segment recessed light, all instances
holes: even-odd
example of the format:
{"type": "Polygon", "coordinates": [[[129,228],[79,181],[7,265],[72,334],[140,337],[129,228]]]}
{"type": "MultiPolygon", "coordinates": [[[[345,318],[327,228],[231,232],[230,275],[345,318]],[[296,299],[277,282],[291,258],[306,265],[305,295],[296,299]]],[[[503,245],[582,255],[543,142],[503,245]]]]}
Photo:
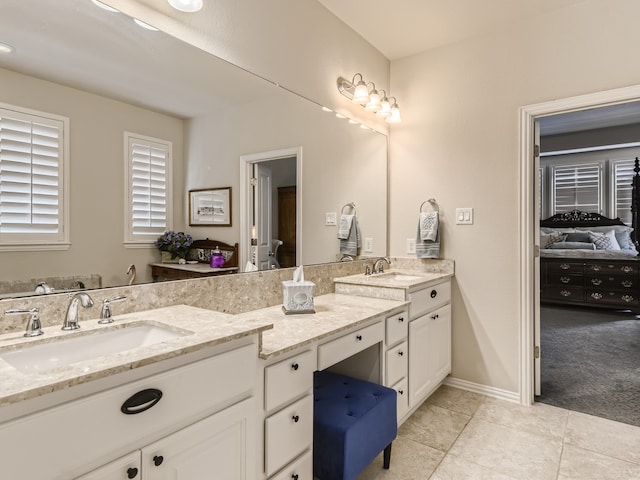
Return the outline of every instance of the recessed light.
{"type": "Polygon", "coordinates": [[[115,13],[119,12],[118,10],[110,6],[109,6],[102,2],[98,0],[91,0],[95,5],[107,11],[115,13]]]}
{"type": "Polygon", "coordinates": [[[133,18],[133,21],[138,25],[141,27],[151,31],[159,31],[159,29],[155,27],[136,18],[133,18]]]}
{"type": "Polygon", "coordinates": [[[0,53],[11,53],[15,51],[15,48],[12,46],[8,44],[0,42],[0,53]]]}
{"type": "Polygon", "coordinates": [[[203,5],[203,0],[168,0],[168,3],[175,9],[184,12],[191,13],[196,12],[202,9],[203,5]]]}

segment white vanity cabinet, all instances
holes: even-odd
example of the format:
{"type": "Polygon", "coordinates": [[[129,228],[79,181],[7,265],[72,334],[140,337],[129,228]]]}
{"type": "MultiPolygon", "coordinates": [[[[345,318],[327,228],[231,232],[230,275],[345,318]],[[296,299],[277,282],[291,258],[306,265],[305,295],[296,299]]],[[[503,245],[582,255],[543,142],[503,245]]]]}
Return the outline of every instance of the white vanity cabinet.
{"type": "Polygon", "coordinates": [[[166,370],[126,384],[127,372],[110,378],[110,382],[123,377],[122,384],[0,424],[0,443],[3,447],[1,468],[3,478],[26,478],[30,480],[107,479],[134,478],[150,479],[181,478],[190,480],[210,477],[212,472],[226,472],[220,478],[252,480],[257,474],[257,409],[255,394],[256,374],[258,362],[257,337],[251,336],[197,353],[191,363],[186,363],[191,356],[179,357],[179,367],[172,360],[164,361],[166,370]],[[161,465],[155,466],[153,457],[163,457],[161,465]]]}
{"type": "Polygon", "coordinates": [[[385,366],[384,385],[395,389],[398,394],[397,401],[397,411],[398,419],[402,418],[408,409],[409,404],[408,402],[409,396],[407,388],[408,382],[408,361],[409,357],[408,342],[408,336],[409,316],[408,311],[404,310],[396,314],[390,316],[385,319],[385,366]]]}

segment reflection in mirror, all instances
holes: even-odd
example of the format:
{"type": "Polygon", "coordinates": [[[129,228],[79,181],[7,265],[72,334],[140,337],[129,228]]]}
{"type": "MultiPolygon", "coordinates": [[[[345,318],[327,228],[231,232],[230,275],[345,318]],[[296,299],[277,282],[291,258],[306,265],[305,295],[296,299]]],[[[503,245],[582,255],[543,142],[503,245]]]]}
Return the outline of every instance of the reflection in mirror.
{"type": "MultiPolygon", "coordinates": [[[[250,255],[250,244],[240,232],[241,156],[289,148],[301,148],[301,168],[295,175],[299,205],[295,257],[302,264],[332,262],[338,258],[337,228],[326,224],[327,213],[339,212],[344,203],[357,203],[363,238],[373,238],[373,251],[363,255],[386,255],[387,185],[387,136],[349,124],[311,102],[168,35],[139,28],[124,15],[105,12],[87,1],[70,6],[65,2],[4,0],[0,26],[0,41],[14,46],[15,52],[0,57],[0,103],[67,117],[70,121],[69,142],[70,168],[69,216],[70,246],[64,251],[0,251],[0,284],[5,290],[17,280],[27,280],[29,288],[22,284],[18,290],[28,295],[42,279],[61,278],[58,290],[69,289],[76,277],[96,279],[96,283],[86,283],[86,288],[126,285],[131,281],[131,265],[136,267],[135,283],[152,281],[150,263],[160,262],[160,252],[152,245],[128,249],[124,244],[125,184],[124,131],[169,141],[172,149],[173,230],[189,232],[196,239],[210,238],[230,244],[239,243],[244,255],[250,255]],[[232,187],[232,226],[188,226],[188,190],[232,187]]],[[[271,237],[283,236],[274,217],[271,237]]]]}

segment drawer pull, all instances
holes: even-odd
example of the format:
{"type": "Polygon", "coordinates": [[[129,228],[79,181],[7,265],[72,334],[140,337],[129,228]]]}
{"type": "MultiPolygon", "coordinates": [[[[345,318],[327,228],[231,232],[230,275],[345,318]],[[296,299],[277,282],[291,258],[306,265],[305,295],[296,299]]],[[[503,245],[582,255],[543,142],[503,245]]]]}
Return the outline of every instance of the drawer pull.
{"type": "Polygon", "coordinates": [[[298,363],[294,363],[291,365],[291,369],[295,371],[297,371],[299,369],[299,365],[298,363]]]}
{"type": "Polygon", "coordinates": [[[165,458],[161,455],[158,455],[153,457],[153,461],[155,466],[159,466],[163,463],[164,459],[165,458]]]}
{"type": "Polygon", "coordinates": [[[404,317],[400,317],[399,316],[398,321],[402,323],[403,321],[404,323],[404,317]]]}
{"type": "Polygon", "coordinates": [[[591,280],[591,282],[592,284],[598,286],[602,284],[602,280],[598,278],[595,278],[591,280]]]}
{"type": "Polygon", "coordinates": [[[566,276],[562,276],[561,278],[560,276],[560,281],[565,284],[569,283],[571,279],[571,278],[566,276]]]}
{"type": "Polygon", "coordinates": [[[292,419],[294,423],[298,423],[299,419],[299,415],[294,415],[293,414],[292,419]]]}
{"type": "Polygon", "coordinates": [[[430,296],[431,298],[435,298],[437,295],[437,289],[436,291],[435,289],[430,292],[430,296]]]}
{"type": "Polygon", "coordinates": [[[633,271],[633,267],[629,266],[624,266],[620,268],[625,273],[629,273],[633,271]]]}
{"type": "Polygon", "coordinates": [[[622,281],[621,284],[624,287],[630,288],[633,284],[633,282],[629,280],[624,280],[626,281],[622,281]]]}
{"type": "Polygon", "coordinates": [[[141,390],[130,397],[121,405],[121,412],[125,414],[130,415],[141,413],[151,408],[159,402],[162,397],[162,391],[151,388],[149,389],[141,390]]]}
{"type": "Polygon", "coordinates": [[[399,351],[398,354],[399,356],[403,356],[404,354],[404,352],[403,351],[399,351]]]}
{"type": "Polygon", "coordinates": [[[561,295],[565,297],[567,297],[571,295],[571,292],[566,290],[562,290],[560,291],[560,295],[561,295]]]}
{"type": "Polygon", "coordinates": [[[596,300],[599,300],[603,298],[603,295],[599,293],[595,292],[591,294],[591,297],[596,300]]]}
{"type": "Polygon", "coordinates": [[[566,270],[570,269],[570,265],[564,263],[559,265],[559,268],[563,270],[566,270]]]}
{"type": "Polygon", "coordinates": [[[624,295],[620,298],[624,301],[627,302],[632,302],[634,300],[633,296],[629,295],[624,295]]]}
{"type": "Polygon", "coordinates": [[[435,320],[439,318],[439,315],[437,314],[435,314],[430,317],[434,320],[435,320]]]}
{"type": "Polygon", "coordinates": [[[593,271],[599,271],[601,270],[601,266],[599,265],[592,265],[591,268],[593,271]]]}
{"type": "Polygon", "coordinates": [[[359,342],[360,341],[363,339],[362,335],[357,335],[356,338],[359,342]]]}
{"type": "Polygon", "coordinates": [[[138,474],[138,469],[133,467],[129,468],[128,467],[126,474],[127,472],[127,477],[128,479],[132,479],[136,477],[138,474]]]}
{"type": "Polygon", "coordinates": [[[292,474],[291,476],[292,480],[298,480],[299,476],[298,474],[292,474]]]}
{"type": "Polygon", "coordinates": [[[398,390],[398,394],[400,395],[404,395],[404,390],[398,390]]]}

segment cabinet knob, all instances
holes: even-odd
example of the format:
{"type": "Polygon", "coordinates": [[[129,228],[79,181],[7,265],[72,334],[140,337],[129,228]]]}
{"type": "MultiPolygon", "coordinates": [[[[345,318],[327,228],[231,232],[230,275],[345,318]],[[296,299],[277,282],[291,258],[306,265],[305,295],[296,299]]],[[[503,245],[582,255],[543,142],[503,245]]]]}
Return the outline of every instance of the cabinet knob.
{"type": "Polygon", "coordinates": [[[433,314],[431,318],[434,320],[438,319],[439,317],[439,315],[437,314],[433,314]]]}
{"type": "Polygon", "coordinates": [[[398,394],[401,395],[405,394],[404,393],[404,390],[398,390],[398,394]]]}
{"type": "Polygon", "coordinates": [[[155,466],[159,466],[163,463],[164,459],[163,455],[153,456],[153,461],[155,466]]]}
{"type": "Polygon", "coordinates": [[[361,341],[363,337],[361,336],[363,335],[357,335],[356,338],[358,341],[361,341]]]}
{"type": "Polygon", "coordinates": [[[399,356],[403,356],[404,354],[404,352],[403,351],[399,351],[398,354],[399,356]]]}
{"type": "Polygon", "coordinates": [[[299,367],[299,364],[297,363],[293,363],[291,366],[292,370],[297,371],[299,367]]]}
{"type": "Polygon", "coordinates": [[[566,284],[570,282],[571,280],[571,278],[567,276],[561,276],[560,279],[561,282],[566,284]]]}
{"type": "Polygon", "coordinates": [[[297,415],[293,415],[292,418],[293,422],[296,423],[299,421],[299,416],[297,415]]]}
{"type": "Polygon", "coordinates": [[[404,317],[399,317],[398,320],[400,322],[404,322],[404,317]]]}
{"type": "Polygon", "coordinates": [[[292,480],[298,480],[299,476],[298,474],[292,474],[291,476],[292,480]]]}
{"type": "Polygon", "coordinates": [[[127,469],[127,477],[128,479],[132,479],[136,477],[138,474],[138,469],[134,467],[131,467],[127,469]]]}
{"type": "Polygon", "coordinates": [[[430,292],[430,296],[431,298],[435,298],[437,295],[437,289],[436,291],[435,289],[430,292]]]}

